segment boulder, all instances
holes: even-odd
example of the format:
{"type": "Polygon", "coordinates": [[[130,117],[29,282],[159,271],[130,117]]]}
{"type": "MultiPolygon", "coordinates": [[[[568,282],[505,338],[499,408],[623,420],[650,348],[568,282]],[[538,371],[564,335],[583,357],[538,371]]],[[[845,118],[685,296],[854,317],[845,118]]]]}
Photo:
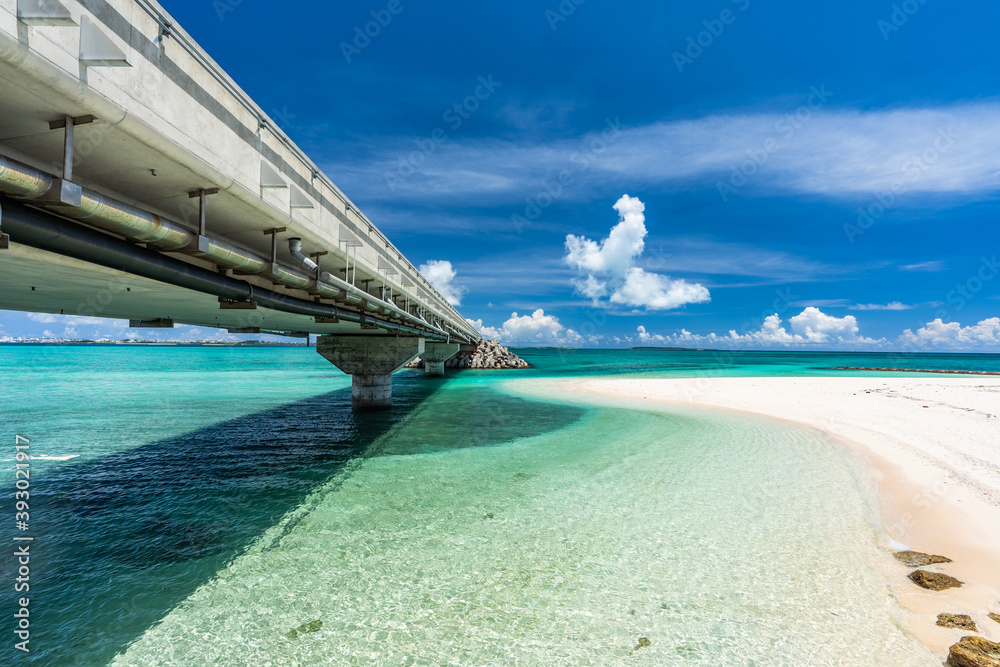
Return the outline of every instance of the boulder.
{"type": "Polygon", "coordinates": [[[978,636],[967,636],[951,647],[946,664],[950,667],[1000,667],[1000,644],[995,643],[978,636]]]}
{"type": "Polygon", "coordinates": [[[894,554],[895,558],[909,567],[921,567],[933,564],[946,563],[953,562],[949,558],[937,555],[932,555],[920,552],[912,551],[902,551],[894,554]]]}
{"type": "Polygon", "coordinates": [[[970,616],[961,614],[955,614],[943,613],[938,615],[936,625],[947,628],[955,628],[978,633],[978,629],[974,621],[970,616]]]}
{"type": "MultiPolygon", "coordinates": [[[[519,369],[528,368],[529,364],[493,339],[481,342],[473,352],[460,352],[445,363],[445,368],[502,369],[519,369]]],[[[423,361],[418,358],[406,365],[407,368],[423,368],[423,361]]]]}
{"type": "Polygon", "coordinates": [[[989,618],[998,623],[1000,623],[1000,614],[999,614],[991,612],[988,614],[989,618]]]}
{"type": "Polygon", "coordinates": [[[939,591],[951,588],[963,587],[964,583],[949,575],[921,570],[916,570],[907,576],[915,583],[923,588],[934,591],[939,591]]]}

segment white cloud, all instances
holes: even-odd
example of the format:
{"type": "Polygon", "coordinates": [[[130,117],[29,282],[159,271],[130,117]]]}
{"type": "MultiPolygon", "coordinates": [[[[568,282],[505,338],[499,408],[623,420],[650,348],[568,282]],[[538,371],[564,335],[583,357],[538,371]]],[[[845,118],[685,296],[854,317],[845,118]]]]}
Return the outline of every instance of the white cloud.
{"type": "Polygon", "coordinates": [[[731,329],[727,335],[712,333],[706,335],[694,334],[684,329],[679,332],[668,335],[652,334],[643,326],[638,327],[637,336],[639,341],[665,343],[683,346],[740,347],[757,347],[761,348],[823,346],[848,348],[882,346],[886,341],[860,336],[856,317],[850,316],[839,318],[828,315],[814,307],[807,307],[799,314],[790,318],[786,326],[778,313],[766,317],[758,330],[741,333],[731,329]]]}
{"type": "Polygon", "coordinates": [[[702,303],[710,300],[709,291],[704,286],[645,271],[634,265],[643,252],[647,233],[643,202],[626,194],[615,203],[614,208],[619,214],[619,222],[600,243],[581,236],[567,235],[565,243],[566,251],[565,261],[570,267],[585,275],[573,281],[578,293],[592,299],[596,306],[607,294],[609,303],[634,308],[644,308],[648,310],[665,310],[678,308],[690,303],[702,303]]]}
{"type": "MultiPolygon", "coordinates": [[[[1000,174],[995,157],[1000,151],[1000,102],[990,102],[947,106],[859,111],[840,108],[819,109],[796,128],[787,121],[788,108],[769,113],[730,113],[623,128],[605,150],[589,161],[587,170],[578,172],[571,196],[587,196],[593,186],[612,181],[635,183],[678,183],[695,178],[724,182],[748,164],[753,187],[839,197],[887,191],[901,181],[906,193],[982,193],[1000,189],[1000,174]]],[[[544,143],[473,139],[445,143],[419,172],[404,182],[397,195],[413,198],[499,197],[540,191],[538,184],[562,169],[574,169],[586,136],[544,143]]],[[[383,158],[371,161],[369,173],[356,173],[360,187],[381,187],[383,172],[393,171],[398,160],[398,141],[385,146],[383,158]]]]}
{"type": "Polygon", "coordinates": [[[452,306],[460,306],[462,297],[467,290],[454,282],[457,274],[450,261],[442,260],[431,260],[419,267],[419,271],[452,306]]]}
{"type": "Polygon", "coordinates": [[[850,307],[852,310],[869,311],[899,311],[913,309],[915,305],[904,304],[898,301],[894,301],[886,304],[857,304],[850,307]]]}
{"type": "Polygon", "coordinates": [[[833,339],[842,342],[856,339],[859,328],[855,316],[847,316],[839,318],[827,315],[815,307],[807,307],[803,312],[789,319],[793,333],[812,342],[827,342],[833,339]]]}
{"type": "Polygon", "coordinates": [[[700,284],[690,283],[683,280],[674,280],[659,274],[646,272],[638,267],[631,267],[626,274],[625,281],[610,297],[610,302],[632,307],[644,307],[649,310],[665,310],[678,308],[690,303],[702,303],[710,300],[709,290],[700,284]]]}
{"type": "Polygon", "coordinates": [[[922,347],[939,347],[971,349],[996,346],[1000,345],[1000,316],[980,321],[975,325],[963,327],[959,322],[944,323],[942,319],[936,319],[914,332],[909,329],[904,331],[899,340],[903,345],[922,347]]]}
{"type": "Polygon", "coordinates": [[[513,312],[508,320],[499,328],[484,326],[482,320],[467,320],[484,338],[497,340],[506,343],[515,344],[577,345],[585,342],[585,338],[575,331],[567,328],[554,316],[545,314],[543,309],[537,309],[530,315],[519,316],[517,312],[513,312]]]}
{"type": "Polygon", "coordinates": [[[930,261],[906,265],[901,266],[900,269],[910,271],[939,272],[945,270],[945,265],[943,261],[939,260],[933,260],[935,261],[930,261]]]}
{"type": "Polygon", "coordinates": [[[638,198],[629,197],[626,193],[612,206],[619,214],[619,223],[612,228],[608,236],[599,244],[582,236],[568,235],[565,242],[567,253],[565,260],[573,268],[592,274],[623,274],[633,265],[635,258],[642,254],[647,233],[644,214],[645,206],[638,198]]]}

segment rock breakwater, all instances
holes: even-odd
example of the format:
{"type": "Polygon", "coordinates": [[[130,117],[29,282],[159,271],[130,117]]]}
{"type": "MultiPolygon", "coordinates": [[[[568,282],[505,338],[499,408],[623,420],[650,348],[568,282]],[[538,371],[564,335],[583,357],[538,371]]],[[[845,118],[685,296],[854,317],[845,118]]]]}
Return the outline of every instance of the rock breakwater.
{"type": "MultiPolygon", "coordinates": [[[[495,340],[484,340],[472,351],[461,350],[444,364],[446,368],[459,369],[467,368],[476,369],[521,369],[530,367],[528,363],[495,340]]],[[[423,368],[423,361],[418,358],[408,364],[407,368],[423,368]]]]}

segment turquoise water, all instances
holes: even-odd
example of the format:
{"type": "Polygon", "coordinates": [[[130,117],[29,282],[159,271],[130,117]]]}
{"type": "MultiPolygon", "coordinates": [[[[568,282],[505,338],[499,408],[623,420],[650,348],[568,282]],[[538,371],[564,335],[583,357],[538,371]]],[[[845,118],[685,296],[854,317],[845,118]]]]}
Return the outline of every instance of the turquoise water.
{"type": "MultiPolygon", "coordinates": [[[[658,413],[572,402],[566,397],[537,395],[540,378],[637,373],[644,376],[831,374],[836,365],[904,366],[886,356],[749,353],[721,359],[715,353],[535,350],[521,352],[536,367],[520,374],[465,371],[438,382],[406,370],[394,379],[394,408],[383,413],[351,414],[349,381],[311,350],[290,348],[0,347],[4,460],[0,481],[11,514],[14,435],[32,439],[32,663],[48,665],[577,664],[708,665],[937,664],[903,629],[906,622],[878,568],[885,559],[870,481],[859,461],[812,433],[780,422],[688,409],[658,413]],[[320,629],[290,640],[287,631],[317,619],[320,629]]],[[[997,369],[997,356],[931,355],[909,359],[914,367],[997,369]]],[[[4,618],[14,612],[10,594],[0,601],[4,618]]],[[[13,581],[13,563],[7,558],[2,576],[13,581]]]]}

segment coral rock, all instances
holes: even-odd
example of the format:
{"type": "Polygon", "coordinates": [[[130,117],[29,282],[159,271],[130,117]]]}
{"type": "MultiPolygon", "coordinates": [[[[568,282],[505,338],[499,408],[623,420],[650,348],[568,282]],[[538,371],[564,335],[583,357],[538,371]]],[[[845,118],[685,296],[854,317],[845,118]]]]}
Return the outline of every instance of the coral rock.
{"type": "Polygon", "coordinates": [[[974,636],[967,636],[951,647],[946,664],[950,667],[1000,667],[1000,645],[980,637],[974,636]]]}
{"type": "Polygon", "coordinates": [[[961,587],[964,583],[955,578],[945,574],[931,572],[923,570],[916,570],[907,576],[915,583],[923,588],[934,591],[939,591],[947,589],[961,587]]]}
{"type": "Polygon", "coordinates": [[[942,556],[913,551],[902,551],[894,554],[895,558],[909,567],[921,567],[933,564],[946,563],[952,562],[951,559],[942,556]]]}
{"type": "Polygon", "coordinates": [[[974,632],[978,632],[978,628],[972,618],[968,615],[943,613],[938,615],[936,625],[948,628],[956,628],[974,632]]]}

